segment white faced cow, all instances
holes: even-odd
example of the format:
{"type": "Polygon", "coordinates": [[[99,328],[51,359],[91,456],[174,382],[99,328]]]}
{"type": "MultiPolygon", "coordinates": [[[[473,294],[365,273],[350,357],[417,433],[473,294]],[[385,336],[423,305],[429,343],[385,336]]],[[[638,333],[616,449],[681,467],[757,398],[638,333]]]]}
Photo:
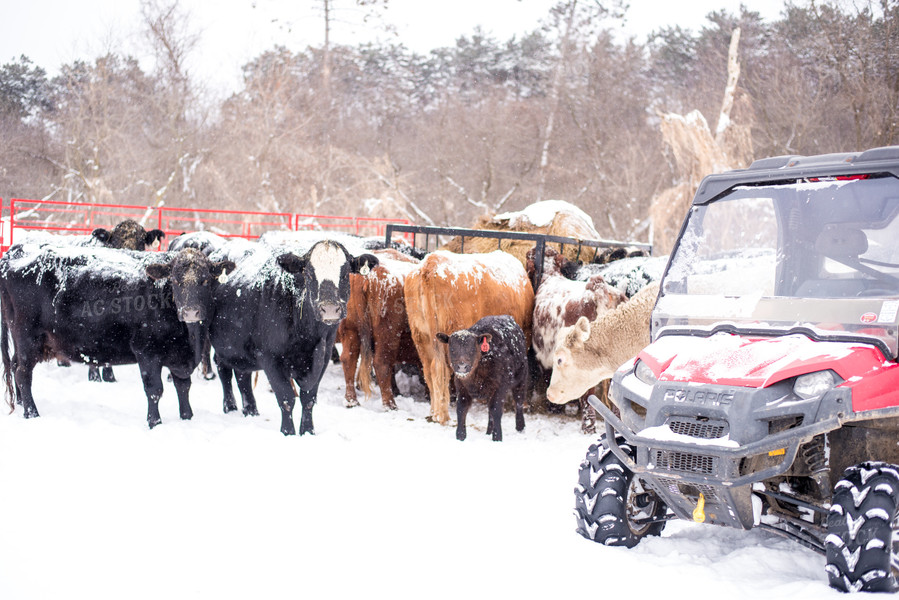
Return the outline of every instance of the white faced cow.
{"type": "Polygon", "coordinates": [[[240,260],[233,275],[216,289],[215,312],[211,328],[211,340],[223,388],[225,406],[234,405],[231,377],[232,370],[236,375],[245,415],[258,414],[249,379],[253,371],[263,370],[275,394],[282,415],[281,432],[286,435],[296,434],[292,414],[296,396],[290,381],[298,384],[302,413],[299,434],[314,433],[312,414],[319,384],[331,355],[339,322],[346,316],[350,273],[366,274],[379,260],[369,253],[353,257],[339,242],[324,240],[316,243],[302,255],[296,254],[294,245],[276,246],[260,243],[240,260]]]}

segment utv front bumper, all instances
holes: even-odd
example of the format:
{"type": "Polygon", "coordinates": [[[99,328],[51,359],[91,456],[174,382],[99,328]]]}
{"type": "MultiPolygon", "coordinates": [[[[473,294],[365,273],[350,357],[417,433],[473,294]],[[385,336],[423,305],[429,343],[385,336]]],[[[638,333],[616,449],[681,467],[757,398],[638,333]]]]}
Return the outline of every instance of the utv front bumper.
{"type": "MultiPolygon", "coordinates": [[[[588,400],[604,418],[607,440],[622,439],[635,449],[636,460],[632,459],[613,442],[610,448],[623,464],[651,486],[680,518],[691,519],[698,504],[704,504],[706,522],[745,528],[752,527],[759,514],[753,507],[751,484],[782,475],[793,467],[801,448],[818,436],[839,428],[845,420],[851,419],[851,390],[837,387],[817,398],[803,399],[792,393],[792,381],[784,381],[765,388],[752,388],[661,381],[652,386],[639,381],[631,369],[614,374],[609,397],[620,412],[620,417],[592,395],[588,400]]],[[[806,473],[817,466],[803,464],[806,473]]]]}

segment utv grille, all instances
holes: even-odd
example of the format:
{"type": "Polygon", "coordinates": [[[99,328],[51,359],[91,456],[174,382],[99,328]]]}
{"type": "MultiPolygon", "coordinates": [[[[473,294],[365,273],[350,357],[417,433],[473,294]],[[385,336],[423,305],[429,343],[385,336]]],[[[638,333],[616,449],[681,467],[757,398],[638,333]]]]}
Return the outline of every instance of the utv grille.
{"type": "Polygon", "coordinates": [[[714,439],[723,437],[728,431],[727,423],[723,421],[711,421],[707,420],[703,421],[697,419],[686,417],[673,417],[668,420],[667,425],[672,432],[694,438],[709,439],[714,439]]]}
{"type": "Polygon", "coordinates": [[[676,451],[656,450],[654,452],[656,468],[674,471],[686,472],[704,474],[713,474],[715,471],[716,462],[716,457],[676,451]]]}

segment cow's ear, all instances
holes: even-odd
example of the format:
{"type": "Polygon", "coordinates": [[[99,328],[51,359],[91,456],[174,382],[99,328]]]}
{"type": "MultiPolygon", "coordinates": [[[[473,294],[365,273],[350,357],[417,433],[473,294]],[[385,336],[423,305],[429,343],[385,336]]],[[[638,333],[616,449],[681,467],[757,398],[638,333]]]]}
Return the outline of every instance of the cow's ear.
{"type": "Polygon", "coordinates": [[[155,280],[163,279],[169,276],[171,272],[171,263],[153,263],[155,264],[150,264],[144,269],[149,277],[155,280]]]}
{"type": "Polygon", "coordinates": [[[235,262],[228,260],[224,260],[219,262],[213,263],[211,265],[210,270],[212,274],[215,278],[219,278],[223,275],[226,275],[232,271],[236,268],[235,262]]]}
{"type": "Polygon", "coordinates": [[[448,344],[449,340],[449,336],[447,334],[440,332],[439,331],[436,335],[436,339],[440,342],[446,344],[448,344]]]}
{"type": "Polygon", "coordinates": [[[151,246],[155,243],[161,240],[165,237],[165,233],[159,229],[152,229],[154,230],[147,231],[145,237],[145,243],[147,246],[151,246]]]}
{"type": "Polygon", "coordinates": [[[111,233],[107,230],[102,228],[98,228],[93,231],[91,235],[99,241],[105,244],[110,239],[111,233]]]}
{"type": "Polygon", "coordinates": [[[280,267],[289,273],[297,275],[302,273],[306,264],[306,260],[292,253],[284,253],[277,258],[277,262],[280,267]]]}
{"type": "Polygon", "coordinates": [[[575,331],[577,335],[577,339],[582,343],[586,343],[589,338],[590,334],[590,323],[586,316],[581,316],[578,320],[575,325],[575,331]]]}
{"type": "Polygon", "coordinates": [[[371,254],[362,254],[362,255],[350,258],[351,272],[362,275],[367,275],[370,269],[378,265],[379,261],[377,257],[371,254]]]}

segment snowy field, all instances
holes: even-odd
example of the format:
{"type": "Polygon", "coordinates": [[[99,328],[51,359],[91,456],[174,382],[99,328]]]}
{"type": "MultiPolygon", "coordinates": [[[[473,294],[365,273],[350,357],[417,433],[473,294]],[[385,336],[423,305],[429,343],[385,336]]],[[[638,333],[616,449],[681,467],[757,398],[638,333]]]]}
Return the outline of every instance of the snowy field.
{"type": "Polygon", "coordinates": [[[11,415],[0,409],[0,485],[4,510],[0,525],[0,599],[139,599],[398,598],[685,598],[694,597],[801,600],[844,597],[827,586],[823,557],[776,536],[679,522],[670,523],[661,538],[645,539],[636,549],[608,548],[585,540],[574,532],[573,493],[578,465],[592,439],[581,434],[575,417],[528,415],[524,434],[514,431],[514,415],[504,414],[504,442],[495,444],[485,435],[486,413],[480,406],[471,409],[468,440],[456,442],[453,428],[427,423],[428,405],[400,396],[398,412],[383,412],[378,395],[355,410],[343,408],[343,375],[338,364],[328,367],[314,414],[317,435],[286,438],[279,433],[280,416],[263,375],[257,386],[260,417],[221,413],[221,384],[195,378],[192,391],[193,421],[179,421],[175,391],[169,382],[159,407],[164,422],[151,432],[146,425],[146,402],[135,365],[115,368],[119,383],[89,383],[83,364],[64,369],[45,362],[35,372],[34,394],[41,418],[24,420],[20,406],[11,415]]]}

